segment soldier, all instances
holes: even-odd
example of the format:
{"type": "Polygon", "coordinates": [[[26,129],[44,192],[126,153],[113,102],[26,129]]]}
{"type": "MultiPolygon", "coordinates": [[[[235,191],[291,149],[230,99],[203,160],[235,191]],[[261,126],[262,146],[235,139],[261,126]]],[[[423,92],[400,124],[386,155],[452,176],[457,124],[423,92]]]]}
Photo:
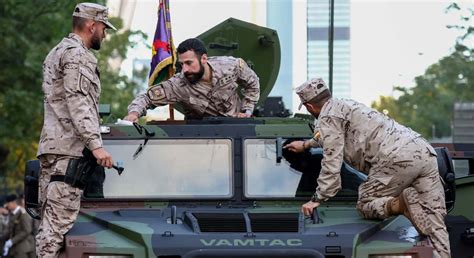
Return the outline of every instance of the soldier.
{"type": "Polygon", "coordinates": [[[10,216],[7,229],[4,233],[2,238],[6,240],[4,246],[3,251],[3,255],[14,258],[31,258],[35,257],[34,249],[34,239],[32,233],[32,219],[18,203],[16,195],[9,195],[6,199],[6,206],[10,213],[10,216]]]}
{"type": "Polygon", "coordinates": [[[140,116],[145,115],[148,108],[176,103],[183,104],[186,118],[200,118],[208,116],[243,117],[250,117],[259,98],[260,89],[258,77],[253,70],[248,67],[245,61],[240,58],[228,57],[207,57],[207,51],[203,43],[195,37],[184,41],[177,47],[178,57],[178,64],[182,67],[182,71],[171,78],[149,88],[146,94],[138,95],[128,107],[128,115],[123,119],[136,122],[140,116]],[[238,84],[242,87],[243,100],[241,100],[237,92],[238,84]]]}
{"type": "Polygon", "coordinates": [[[362,172],[368,175],[368,180],[360,185],[357,208],[362,217],[369,219],[384,219],[390,216],[402,214],[406,216],[420,233],[427,236],[434,246],[436,257],[450,257],[449,239],[444,220],[446,213],[444,192],[437,165],[437,160],[435,151],[425,139],[409,128],[403,126],[381,113],[355,101],[334,99],[322,79],[311,79],[296,89],[302,103],[311,114],[318,119],[314,137],[307,141],[295,141],[284,147],[295,152],[301,152],[311,147],[322,146],[324,155],[321,165],[321,170],[317,180],[318,185],[316,191],[311,200],[301,207],[305,215],[310,215],[314,208],[335,195],[341,188],[340,170],[343,161],[362,172]]]}
{"type": "MultiPolygon", "coordinates": [[[[3,236],[5,233],[7,229],[9,212],[8,211],[4,206],[5,204],[5,199],[2,195],[2,197],[0,197],[0,236],[3,236]]],[[[5,240],[4,241],[3,237],[0,237],[0,257],[3,257],[3,248],[5,240]]]]}
{"type": "MultiPolygon", "coordinates": [[[[30,233],[34,236],[36,236],[40,221],[35,219],[32,219],[31,222],[32,229],[32,233],[30,233]]],[[[20,207],[26,212],[25,207],[26,209],[25,202],[25,197],[23,193],[21,193],[18,197],[17,202],[20,207]]]]}
{"type": "Polygon", "coordinates": [[[36,238],[36,249],[38,257],[57,257],[66,233],[70,230],[78,214],[82,190],[72,186],[65,176],[76,172],[72,164],[78,164],[72,161],[81,157],[84,148],[90,149],[99,165],[110,168],[113,163],[111,155],[104,149],[100,133],[98,104],[101,90],[97,60],[89,49],[99,50],[108,28],[116,30],[114,26],[108,22],[108,8],[101,5],[90,3],[81,3],[76,6],[72,16],[72,32],[51,50],[44,61],[43,66],[44,117],[44,123],[39,143],[38,156],[41,168],[40,185],[40,203],[42,207],[41,214],[42,218],[36,238]]]}

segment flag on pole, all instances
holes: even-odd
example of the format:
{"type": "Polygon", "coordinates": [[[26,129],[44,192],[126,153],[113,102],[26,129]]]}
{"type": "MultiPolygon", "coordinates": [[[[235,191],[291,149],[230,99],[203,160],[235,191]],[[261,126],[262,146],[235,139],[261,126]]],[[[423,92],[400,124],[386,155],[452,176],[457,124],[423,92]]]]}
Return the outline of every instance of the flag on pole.
{"type": "Polygon", "coordinates": [[[156,84],[169,78],[174,75],[175,71],[174,63],[176,59],[175,49],[172,38],[169,8],[169,0],[159,0],[158,15],[158,19],[153,42],[152,49],[151,69],[149,75],[149,86],[156,84]]]}

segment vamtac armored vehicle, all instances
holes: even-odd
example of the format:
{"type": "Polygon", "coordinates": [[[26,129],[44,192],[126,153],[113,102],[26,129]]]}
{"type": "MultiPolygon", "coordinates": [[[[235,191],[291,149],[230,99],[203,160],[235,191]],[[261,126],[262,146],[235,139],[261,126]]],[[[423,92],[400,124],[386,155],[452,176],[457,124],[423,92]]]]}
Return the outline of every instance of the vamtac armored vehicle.
{"type": "MultiPolygon", "coordinates": [[[[84,191],[80,213],[74,226],[65,237],[62,257],[156,257],[163,258],[242,257],[358,257],[432,257],[432,249],[404,216],[398,216],[383,220],[366,220],[361,218],[355,208],[359,186],[367,176],[345,165],[341,168],[342,190],[333,198],[314,211],[313,217],[305,217],[300,211],[301,205],[309,200],[316,187],[322,154],[321,149],[312,149],[302,154],[291,153],[282,148],[286,142],[310,138],[312,133],[307,120],[300,118],[273,118],[257,117],[245,119],[218,117],[200,120],[164,121],[132,126],[103,125],[103,138],[106,150],[126,169],[121,175],[111,170],[98,170],[92,175],[84,191]]],[[[230,55],[243,58],[260,77],[262,104],[275,82],[280,62],[280,46],[276,31],[230,18],[199,37],[206,43],[210,55],[230,55]]],[[[446,149],[440,149],[441,174],[446,184],[447,205],[451,210],[454,206],[455,178],[452,161],[446,149]]],[[[29,207],[35,207],[34,180],[38,177],[37,160],[27,163],[26,178],[27,203],[29,207]]],[[[466,202],[473,189],[474,175],[471,167],[462,179],[463,195],[457,195],[458,201],[466,202]]],[[[456,218],[472,223],[473,215],[465,216],[462,209],[455,209],[456,218]]],[[[458,228],[451,242],[462,242],[461,237],[465,232],[458,228]]],[[[466,241],[472,238],[472,234],[465,234],[466,241]]],[[[462,248],[473,247],[467,242],[462,248]]]]}

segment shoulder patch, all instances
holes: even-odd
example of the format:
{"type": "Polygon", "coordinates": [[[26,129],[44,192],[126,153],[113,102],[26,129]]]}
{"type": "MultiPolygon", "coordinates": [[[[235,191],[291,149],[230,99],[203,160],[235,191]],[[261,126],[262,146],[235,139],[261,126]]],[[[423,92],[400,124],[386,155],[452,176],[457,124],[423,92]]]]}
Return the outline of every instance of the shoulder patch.
{"type": "Polygon", "coordinates": [[[163,89],[160,84],[159,85],[153,86],[148,89],[147,94],[151,101],[157,101],[165,99],[166,97],[165,93],[163,89]]]}
{"type": "Polygon", "coordinates": [[[241,58],[238,58],[239,64],[239,66],[241,69],[247,66],[246,62],[241,58]]]}
{"type": "Polygon", "coordinates": [[[313,136],[313,138],[315,141],[319,141],[321,137],[320,132],[318,131],[316,131],[313,136]]]}

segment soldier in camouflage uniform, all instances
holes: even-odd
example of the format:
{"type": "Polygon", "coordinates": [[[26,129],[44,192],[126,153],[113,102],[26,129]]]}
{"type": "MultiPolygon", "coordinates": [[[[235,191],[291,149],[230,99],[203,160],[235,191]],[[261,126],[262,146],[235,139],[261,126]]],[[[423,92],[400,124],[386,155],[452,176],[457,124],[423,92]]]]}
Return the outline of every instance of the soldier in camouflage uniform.
{"type": "Polygon", "coordinates": [[[38,156],[41,168],[40,181],[40,203],[42,207],[41,213],[42,219],[40,223],[36,240],[36,249],[38,257],[57,257],[65,235],[73,225],[79,210],[82,190],[71,186],[62,180],[53,180],[52,176],[56,178],[64,177],[70,160],[81,158],[84,147],[91,150],[98,163],[102,166],[110,168],[113,163],[111,156],[104,150],[100,133],[98,104],[101,90],[97,60],[89,48],[99,50],[107,28],[115,29],[108,21],[108,9],[101,5],[89,3],[79,3],[73,13],[73,32],[50,51],[43,64],[44,117],[44,123],[39,143],[38,156]]]}
{"type": "Polygon", "coordinates": [[[302,210],[307,216],[323,202],[332,197],[341,189],[340,171],[343,160],[356,169],[368,175],[368,180],[360,185],[357,209],[364,218],[372,219],[374,218],[383,219],[393,215],[404,214],[421,234],[427,235],[433,244],[436,257],[450,257],[450,251],[449,238],[444,221],[446,213],[444,192],[437,165],[436,152],[419,134],[399,124],[385,115],[362,104],[352,100],[341,100],[332,98],[327,86],[322,79],[311,79],[296,89],[303,104],[312,115],[318,119],[314,137],[307,141],[295,141],[284,147],[296,152],[301,152],[308,148],[322,146],[324,155],[321,165],[321,170],[317,181],[318,185],[315,193],[310,201],[302,206],[302,210]]]}
{"type": "Polygon", "coordinates": [[[140,116],[147,114],[145,109],[170,104],[179,103],[184,106],[186,119],[192,118],[197,119],[208,116],[243,117],[250,117],[259,98],[260,89],[258,77],[253,70],[248,67],[245,61],[240,58],[228,57],[207,57],[207,51],[203,43],[199,39],[191,38],[181,43],[177,48],[178,56],[178,64],[182,67],[182,71],[171,78],[149,88],[146,94],[142,94],[136,97],[128,108],[128,115],[123,119],[136,122],[140,116]],[[242,86],[242,101],[237,92],[238,85],[242,86]]]}

